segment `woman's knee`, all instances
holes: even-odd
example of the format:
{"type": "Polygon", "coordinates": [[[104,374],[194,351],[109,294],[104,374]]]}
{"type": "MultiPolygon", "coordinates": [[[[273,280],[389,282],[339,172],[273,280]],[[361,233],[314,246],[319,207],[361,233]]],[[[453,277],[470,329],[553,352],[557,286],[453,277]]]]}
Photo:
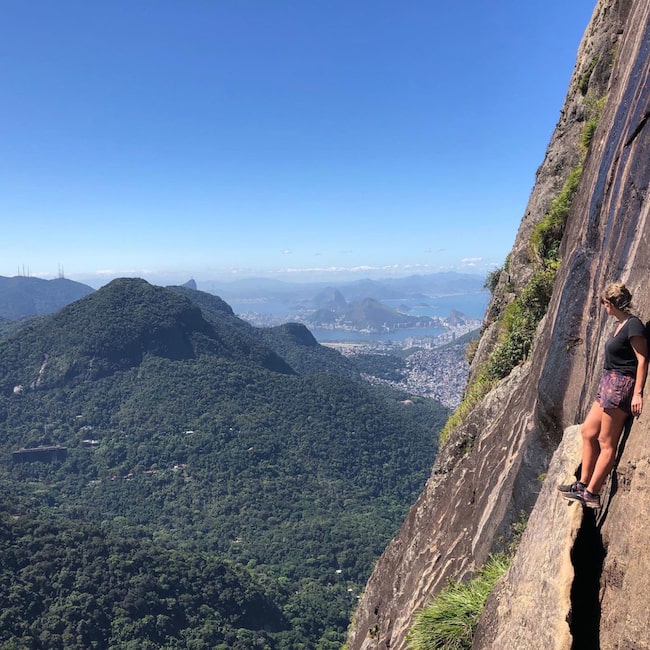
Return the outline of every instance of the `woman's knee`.
{"type": "Polygon", "coordinates": [[[580,429],[583,440],[588,441],[593,441],[597,440],[600,433],[600,427],[595,425],[593,422],[586,421],[581,425],[580,429]]]}
{"type": "Polygon", "coordinates": [[[627,415],[623,410],[617,409],[607,409],[604,414],[601,427],[598,436],[599,444],[616,447],[623,431],[627,415]]]}
{"type": "Polygon", "coordinates": [[[603,410],[596,400],[592,405],[587,415],[580,428],[583,441],[595,443],[600,433],[603,414],[603,410]]]}

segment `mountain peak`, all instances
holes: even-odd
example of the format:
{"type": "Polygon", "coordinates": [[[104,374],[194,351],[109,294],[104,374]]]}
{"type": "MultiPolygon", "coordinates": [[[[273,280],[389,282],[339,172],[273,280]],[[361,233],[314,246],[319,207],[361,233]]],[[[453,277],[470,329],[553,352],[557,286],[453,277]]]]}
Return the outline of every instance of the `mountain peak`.
{"type": "MultiPolygon", "coordinates": [[[[14,333],[4,341],[5,353],[9,358],[26,354],[31,358],[24,363],[21,377],[0,377],[5,390],[17,385],[26,385],[34,388],[82,382],[138,366],[147,354],[174,360],[190,359],[206,354],[237,360],[246,360],[279,372],[292,372],[287,364],[252,336],[247,337],[235,316],[231,322],[208,321],[200,305],[192,300],[182,291],[155,286],[142,279],[121,278],[112,281],[94,293],[66,306],[58,312],[14,333]]],[[[224,303],[217,298],[208,296],[205,303],[214,305],[215,312],[224,303]]]]}

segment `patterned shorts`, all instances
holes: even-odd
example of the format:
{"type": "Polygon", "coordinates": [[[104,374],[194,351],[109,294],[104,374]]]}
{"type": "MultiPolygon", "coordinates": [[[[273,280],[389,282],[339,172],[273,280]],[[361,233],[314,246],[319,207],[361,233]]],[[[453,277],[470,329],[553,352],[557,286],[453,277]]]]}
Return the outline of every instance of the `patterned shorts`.
{"type": "Polygon", "coordinates": [[[631,401],[635,384],[635,378],[621,374],[620,372],[609,370],[611,371],[604,371],[601,377],[598,389],[596,400],[603,409],[619,408],[627,413],[631,413],[631,401]]]}

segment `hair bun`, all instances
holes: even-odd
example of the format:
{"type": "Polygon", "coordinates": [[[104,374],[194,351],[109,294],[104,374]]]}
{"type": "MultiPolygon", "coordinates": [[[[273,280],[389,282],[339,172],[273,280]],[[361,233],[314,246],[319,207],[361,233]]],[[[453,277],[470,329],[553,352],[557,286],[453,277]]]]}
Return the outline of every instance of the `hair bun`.
{"type": "Polygon", "coordinates": [[[605,297],[614,307],[623,311],[629,311],[632,303],[632,295],[623,282],[612,282],[605,289],[605,297]]]}

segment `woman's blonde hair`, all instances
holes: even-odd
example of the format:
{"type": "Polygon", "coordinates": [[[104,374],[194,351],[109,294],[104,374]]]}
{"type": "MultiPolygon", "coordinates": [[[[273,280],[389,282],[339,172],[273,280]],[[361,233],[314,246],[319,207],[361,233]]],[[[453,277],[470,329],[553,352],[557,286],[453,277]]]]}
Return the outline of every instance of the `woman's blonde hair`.
{"type": "Polygon", "coordinates": [[[632,295],[623,282],[612,282],[606,286],[603,297],[606,300],[616,308],[622,311],[629,313],[632,308],[632,295]]]}

